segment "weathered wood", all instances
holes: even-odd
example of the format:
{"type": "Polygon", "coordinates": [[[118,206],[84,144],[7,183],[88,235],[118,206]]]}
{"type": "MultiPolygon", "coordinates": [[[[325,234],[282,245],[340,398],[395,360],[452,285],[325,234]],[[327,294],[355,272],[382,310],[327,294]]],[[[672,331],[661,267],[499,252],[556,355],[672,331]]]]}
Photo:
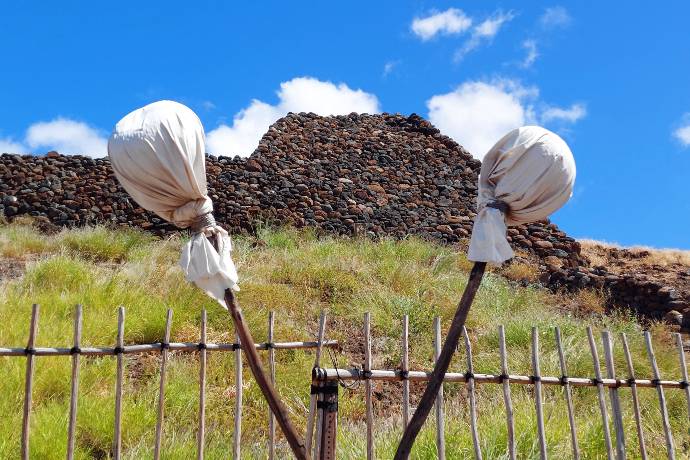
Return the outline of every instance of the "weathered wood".
{"type": "MultiPolygon", "coordinates": [[[[441,386],[437,395],[435,407],[436,415],[436,432],[437,458],[440,460],[445,460],[445,450],[444,409],[444,401],[443,386],[441,386]]],[[[439,316],[434,318],[434,361],[438,360],[441,350],[441,325],[439,316]]]]}
{"type": "Polygon", "coordinates": [[[75,308],[73,332],[73,342],[74,352],[71,358],[71,363],[72,367],[71,378],[70,405],[68,428],[67,459],[72,460],[74,457],[74,452],[76,433],[77,410],[79,381],[79,363],[80,359],[78,351],[79,350],[82,334],[82,306],[78,304],[75,308]]]}
{"type": "Polygon", "coordinates": [[[32,311],[29,330],[29,335],[26,348],[24,351],[27,360],[26,364],[25,381],[21,443],[21,458],[24,460],[29,460],[30,432],[30,422],[32,402],[32,395],[33,381],[35,362],[34,348],[37,332],[39,312],[39,305],[35,303],[32,307],[32,311]]]}
{"type": "Polygon", "coordinates": [[[471,343],[465,327],[463,324],[462,331],[466,351],[467,373],[466,381],[468,391],[470,415],[470,425],[471,429],[474,452],[476,460],[481,460],[482,456],[478,431],[475,386],[471,343]]]}
{"type": "Polygon", "coordinates": [[[532,327],[532,362],[535,397],[536,412],[539,446],[540,448],[540,458],[543,460],[547,460],[547,451],[545,430],[544,423],[542,388],[539,358],[539,333],[537,327],[532,327]]]}
{"type": "MultiPolygon", "coordinates": [[[[333,380],[352,381],[365,379],[362,369],[330,369],[318,368],[313,371],[314,378],[318,382],[333,380]]],[[[572,387],[596,387],[600,385],[605,388],[612,387],[630,387],[630,382],[622,379],[609,379],[603,378],[600,383],[593,382],[591,378],[577,377],[568,377],[572,387]]],[[[400,370],[372,370],[368,378],[375,381],[403,381],[400,370]]],[[[653,388],[657,386],[680,389],[684,387],[681,381],[661,380],[657,383],[647,379],[635,379],[637,387],[653,388]]],[[[505,379],[500,375],[475,373],[473,377],[475,384],[495,384],[500,383],[505,379]]],[[[432,372],[420,371],[409,371],[408,377],[411,382],[429,382],[433,376],[432,372]]],[[[531,376],[517,375],[510,375],[506,378],[511,384],[526,385],[534,385],[531,376]]],[[[469,381],[464,373],[446,372],[443,382],[465,383],[469,381]]],[[[547,376],[541,376],[542,385],[562,386],[561,377],[547,376]]]]}
{"type": "MultiPolygon", "coordinates": [[[[665,436],[667,451],[668,460],[675,460],[675,453],[674,442],[670,426],[664,390],[662,386],[657,386],[657,391],[662,418],[662,424],[665,436]]],[[[652,345],[651,335],[649,331],[645,331],[644,336],[648,355],[653,372],[654,379],[659,380],[661,379],[659,370],[652,345]]]]}
{"type": "MultiPolygon", "coordinates": [[[[305,448],[306,452],[311,452],[312,448],[312,441],[314,438],[314,429],[317,409],[316,405],[318,395],[314,394],[310,394],[310,403],[307,424],[307,429],[305,439],[305,448]]],[[[326,324],[326,314],[323,310],[320,315],[318,332],[317,337],[317,345],[314,364],[313,368],[317,368],[320,366],[320,362],[322,349],[320,345],[324,341],[326,324]]],[[[317,458],[315,452],[313,458],[317,458]]]]}
{"type": "MultiPolygon", "coordinates": [[[[625,438],[622,412],[617,388],[609,387],[609,394],[613,415],[614,426],[616,434],[616,458],[619,460],[625,460],[626,456],[625,438]]],[[[610,331],[606,330],[601,333],[607,372],[607,378],[616,379],[613,353],[613,349],[610,331]]]]}
{"type": "MultiPolygon", "coordinates": [[[[679,361],[681,373],[681,377],[682,381],[686,383],[684,390],[686,397],[688,413],[688,419],[690,422],[690,387],[689,383],[687,366],[683,344],[683,342],[681,334],[675,333],[676,342],[679,355],[679,361]]],[[[689,429],[689,435],[690,433],[690,427],[689,429]]]]}
{"type": "MultiPolygon", "coordinates": [[[[124,369],[124,356],[121,352],[116,354],[117,365],[116,374],[115,410],[114,435],[114,445],[113,450],[115,460],[120,460],[122,453],[122,442],[121,438],[122,426],[121,420],[123,387],[124,369]]],[[[118,324],[116,346],[119,351],[124,345],[124,332],[125,310],[121,305],[118,310],[118,324]]]]}
{"type": "Polygon", "coordinates": [[[637,391],[637,385],[635,382],[635,373],[632,358],[629,349],[625,333],[621,333],[621,338],[627,365],[633,404],[634,413],[639,444],[641,459],[646,460],[647,456],[645,441],[642,423],[642,418],[640,412],[639,401],[637,391]]]}
{"type": "MultiPolygon", "coordinates": [[[[373,419],[372,380],[368,379],[365,381],[366,415],[366,432],[367,454],[367,460],[372,460],[374,456],[373,419]]],[[[370,313],[366,312],[364,316],[364,328],[365,350],[364,372],[367,373],[371,371],[372,362],[371,351],[371,338],[370,317],[370,313]]]]}
{"type": "MultiPolygon", "coordinates": [[[[273,460],[275,455],[275,418],[272,411],[269,406],[268,415],[268,459],[273,460]]],[[[275,386],[275,352],[273,348],[269,348],[269,368],[271,384],[275,386]]],[[[268,326],[267,339],[268,343],[272,343],[274,338],[274,312],[270,310],[268,318],[268,326]]]]}
{"type": "Polygon", "coordinates": [[[557,326],[554,329],[556,343],[558,351],[561,375],[563,379],[563,390],[567,408],[573,454],[574,460],[579,460],[580,456],[574,412],[572,399],[570,379],[568,377],[567,365],[563,348],[560,330],[557,326]]]}
{"type": "Polygon", "coordinates": [[[323,414],[321,418],[323,426],[320,427],[319,432],[321,436],[317,444],[321,446],[320,456],[314,458],[321,460],[336,460],[337,424],[338,394],[338,382],[327,382],[324,386],[324,392],[320,396],[321,407],[318,411],[323,414]]]}
{"type": "MultiPolygon", "coordinates": [[[[164,345],[161,350],[161,362],[158,399],[156,428],[155,433],[154,460],[159,460],[160,456],[163,428],[164,412],[165,390],[168,350],[164,345]]],[[[167,309],[164,337],[162,344],[168,344],[170,340],[171,325],[172,317],[172,309],[167,309]]]]}
{"type": "Polygon", "coordinates": [[[288,414],[278,394],[266,375],[255,347],[253,338],[244,320],[242,312],[232,289],[226,289],[224,299],[234,323],[239,342],[245,345],[245,352],[248,364],[257,383],[275,416],[278,423],[293,453],[298,460],[308,460],[308,455],[305,449],[304,441],[300,438],[289,419],[288,414]]]}
{"type": "Polygon", "coordinates": [[[486,268],[486,262],[476,262],[471,271],[468,282],[453,319],[445,340],[442,351],[437,361],[428,384],[415,412],[403,435],[395,455],[395,460],[405,460],[409,457],[412,446],[428,415],[434,403],[436,396],[443,382],[454,352],[457,347],[466,319],[486,268]]]}
{"type": "Polygon", "coordinates": [[[206,394],[206,380],[207,360],[205,343],[207,338],[207,314],[204,308],[201,313],[200,347],[199,348],[199,399],[198,410],[199,416],[197,442],[197,460],[203,460],[205,453],[205,416],[206,394]]]}
{"type": "Polygon", "coordinates": [[[597,382],[598,398],[600,410],[602,418],[602,427],[604,435],[608,459],[612,460],[614,457],[611,441],[608,420],[608,414],[602,381],[598,351],[594,339],[591,327],[587,327],[587,334],[592,357],[595,376],[597,382]]]}
{"type": "Polygon", "coordinates": [[[505,336],[505,329],[503,325],[499,325],[499,349],[501,364],[501,373],[504,377],[502,384],[503,393],[506,412],[508,454],[509,460],[516,460],[515,432],[514,425],[514,418],[512,400],[509,380],[507,377],[509,374],[507,356],[507,350],[505,336]]]}
{"type": "MultiPolygon", "coordinates": [[[[409,371],[409,315],[404,315],[402,325],[402,349],[401,370],[406,376],[409,371]]],[[[409,380],[405,377],[402,382],[402,420],[403,432],[408,425],[409,419],[410,391],[409,380]]]]}
{"type": "MultiPolygon", "coordinates": [[[[128,354],[153,353],[162,351],[162,347],[160,343],[128,345],[122,347],[122,354],[128,354]]],[[[319,344],[315,341],[295,341],[293,342],[276,342],[273,346],[274,349],[316,349],[319,344]]],[[[62,347],[35,347],[35,356],[69,356],[72,348],[62,347]]],[[[86,356],[111,356],[115,355],[115,347],[82,347],[79,354],[86,356]]],[[[169,344],[169,351],[196,352],[198,349],[199,343],[187,342],[173,342],[169,344]]],[[[227,352],[234,351],[241,346],[237,343],[207,343],[207,352],[218,351],[227,352]]],[[[26,352],[25,348],[0,348],[0,356],[25,356],[26,352]]],[[[321,347],[337,347],[339,343],[335,340],[324,340],[321,347]]],[[[266,343],[255,343],[255,350],[267,350],[271,347],[266,343]]]]}
{"type": "MultiPolygon", "coordinates": [[[[243,397],[243,378],[242,355],[241,349],[238,348],[235,352],[235,375],[236,393],[235,402],[234,421],[233,444],[233,459],[238,460],[241,458],[242,417],[243,397]]],[[[240,335],[236,335],[236,340],[241,343],[240,335]]]]}

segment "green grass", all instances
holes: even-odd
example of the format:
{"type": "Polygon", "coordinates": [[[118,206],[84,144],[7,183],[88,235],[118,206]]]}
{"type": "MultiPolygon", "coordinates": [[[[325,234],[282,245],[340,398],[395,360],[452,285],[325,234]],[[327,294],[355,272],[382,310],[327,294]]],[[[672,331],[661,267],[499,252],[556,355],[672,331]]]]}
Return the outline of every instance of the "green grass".
{"type": "MultiPolygon", "coordinates": [[[[341,367],[362,365],[362,322],[364,311],[372,313],[374,368],[396,368],[400,359],[400,322],[403,314],[410,315],[411,369],[429,369],[432,364],[432,320],[437,314],[448,327],[472,264],[452,249],[415,239],[374,241],[319,236],[310,231],[265,229],[257,238],[237,238],[234,258],[241,274],[240,302],[256,340],[265,340],[268,311],[276,311],[276,340],[311,340],[316,334],[319,311],[329,311],[328,337],[339,340],[344,349],[336,356],[341,367]]],[[[160,342],[168,306],[174,310],[172,341],[197,341],[201,308],[208,309],[209,341],[232,341],[234,335],[228,313],[185,281],[177,267],[181,238],[158,240],[136,230],[109,230],[101,227],[64,231],[50,237],[36,232],[26,223],[0,226],[0,258],[18,258],[28,262],[25,276],[0,284],[0,346],[25,346],[32,302],[41,304],[37,346],[70,346],[73,308],[78,303],[84,305],[84,345],[112,345],[115,341],[117,306],[126,306],[126,343],[160,342]]],[[[552,327],[562,328],[570,376],[593,376],[593,367],[584,327],[608,328],[616,334],[616,367],[625,370],[617,333],[627,332],[638,376],[651,376],[642,338],[642,327],[625,314],[583,316],[582,310],[592,311],[592,295],[568,298],[551,294],[535,286],[519,287],[492,271],[485,278],[466,325],[471,334],[475,372],[499,373],[497,326],[505,324],[511,373],[531,375],[530,349],[532,325],[540,328],[542,374],[560,376],[552,327]]],[[[70,368],[68,357],[38,357],[36,367],[31,428],[31,458],[65,458],[70,368]]],[[[78,458],[109,458],[113,436],[115,359],[108,357],[82,359],[78,422],[78,458]]],[[[123,443],[126,459],[151,458],[159,373],[159,355],[127,355],[123,443]]],[[[168,373],[164,458],[183,459],[195,457],[198,395],[198,362],[195,355],[172,354],[168,373]]],[[[209,353],[206,458],[227,458],[232,444],[235,385],[232,353],[209,353]]],[[[25,359],[0,357],[0,418],[0,458],[16,458],[19,447],[25,359]]],[[[303,429],[308,405],[312,353],[278,350],[277,355],[277,385],[296,423],[303,429]]],[[[505,459],[506,431],[502,393],[497,385],[478,386],[479,431],[484,458],[505,459]]],[[[340,392],[338,458],[363,458],[365,451],[363,386],[340,392]]],[[[375,382],[376,448],[379,458],[392,458],[400,433],[400,384],[375,382]]],[[[459,384],[445,384],[447,458],[472,457],[466,388],[459,384]]],[[[267,406],[245,368],[242,444],[245,458],[266,457],[267,406]]],[[[604,458],[602,427],[594,388],[574,390],[578,434],[584,458],[604,458]]],[[[519,458],[538,458],[534,404],[530,387],[512,386],[519,458]]],[[[546,387],[544,393],[549,455],[570,457],[569,431],[561,388],[546,387]]],[[[656,391],[639,389],[649,458],[664,458],[664,442],[656,391]]],[[[689,458],[688,414],[682,392],[676,390],[665,391],[679,458],[689,458]]],[[[667,330],[653,324],[657,357],[664,378],[679,379],[678,355],[667,330]]],[[[430,420],[416,444],[414,458],[436,458],[434,423],[430,420]]],[[[636,458],[636,438],[629,389],[621,390],[630,458],[636,458]]],[[[451,366],[452,371],[464,372],[465,354],[459,351],[451,366]]],[[[279,454],[287,457],[286,444],[280,439],[279,454]]],[[[413,385],[415,399],[424,387],[413,385]]],[[[334,366],[328,354],[324,366],[334,366]]]]}

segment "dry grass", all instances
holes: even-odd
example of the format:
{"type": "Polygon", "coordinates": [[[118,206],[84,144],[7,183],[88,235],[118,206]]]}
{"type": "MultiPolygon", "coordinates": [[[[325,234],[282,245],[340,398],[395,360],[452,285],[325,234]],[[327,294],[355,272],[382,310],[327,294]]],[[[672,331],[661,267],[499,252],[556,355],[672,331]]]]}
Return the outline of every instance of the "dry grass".
{"type": "Polygon", "coordinates": [[[514,262],[501,269],[499,273],[509,280],[519,282],[536,283],[539,279],[540,273],[538,267],[534,264],[523,262],[514,262]]]}
{"type": "Polygon", "coordinates": [[[590,261],[594,265],[601,265],[605,266],[609,265],[611,258],[615,258],[620,251],[625,251],[627,260],[635,261],[641,264],[667,266],[678,264],[690,267],[690,251],[677,249],[658,249],[645,246],[640,246],[624,247],[617,244],[599,241],[585,239],[580,241],[583,253],[590,261]]]}

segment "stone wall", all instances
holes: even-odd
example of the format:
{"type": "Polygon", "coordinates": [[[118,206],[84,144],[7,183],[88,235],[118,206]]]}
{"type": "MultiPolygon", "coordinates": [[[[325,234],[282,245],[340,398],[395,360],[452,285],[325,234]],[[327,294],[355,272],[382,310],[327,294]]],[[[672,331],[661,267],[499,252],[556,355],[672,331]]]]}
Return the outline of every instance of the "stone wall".
{"type": "MultiPolygon", "coordinates": [[[[234,233],[251,233],[258,223],[316,227],[336,234],[403,237],[415,235],[450,244],[466,241],[472,228],[480,163],[459,145],[418,115],[357,115],[322,117],[312,114],[289,114],[270,127],[252,156],[248,158],[207,156],[209,194],[214,202],[216,219],[234,233]]],[[[99,223],[141,227],[160,235],[176,230],[156,216],[138,207],[121,188],[113,175],[108,160],[76,156],[63,156],[52,152],[45,156],[0,155],[0,212],[10,219],[23,214],[46,217],[55,225],[68,227],[99,223]]],[[[664,291],[613,277],[602,270],[592,269],[581,255],[579,243],[549,222],[538,223],[509,229],[509,238],[516,249],[524,251],[538,259],[545,274],[544,280],[551,286],[572,289],[588,286],[610,288],[616,298],[643,312],[657,305],[671,305],[658,294],[664,291]]]]}

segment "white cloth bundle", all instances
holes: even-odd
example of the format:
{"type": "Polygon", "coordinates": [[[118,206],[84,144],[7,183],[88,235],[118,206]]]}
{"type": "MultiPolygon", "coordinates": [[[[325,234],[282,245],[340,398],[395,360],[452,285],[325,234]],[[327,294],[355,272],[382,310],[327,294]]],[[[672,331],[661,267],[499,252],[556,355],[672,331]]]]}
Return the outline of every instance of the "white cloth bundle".
{"type": "Polygon", "coordinates": [[[468,251],[468,260],[501,263],[514,256],[506,237],[507,226],[529,223],[544,219],[561,207],[571,197],[576,173],[575,161],[567,144],[557,134],[537,126],[526,126],[511,131],[493,146],[482,161],[477,202],[478,208],[468,251]],[[490,206],[497,202],[503,202],[509,207],[505,213],[490,206]]]}
{"type": "MultiPolygon", "coordinates": [[[[118,122],[108,142],[108,152],[115,175],[125,189],[139,205],[181,228],[190,227],[197,218],[212,213],[213,205],[207,194],[205,167],[205,142],[202,124],[194,112],[186,106],[172,101],[159,101],[131,112],[118,122]]],[[[232,246],[228,233],[212,221],[206,227],[195,233],[182,249],[180,264],[187,280],[194,283],[225,307],[224,290],[230,287],[238,291],[238,275],[230,254],[232,246]],[[218,252],[208,240],[207,236],[215,238],[219,248],[218,252]]]]}

